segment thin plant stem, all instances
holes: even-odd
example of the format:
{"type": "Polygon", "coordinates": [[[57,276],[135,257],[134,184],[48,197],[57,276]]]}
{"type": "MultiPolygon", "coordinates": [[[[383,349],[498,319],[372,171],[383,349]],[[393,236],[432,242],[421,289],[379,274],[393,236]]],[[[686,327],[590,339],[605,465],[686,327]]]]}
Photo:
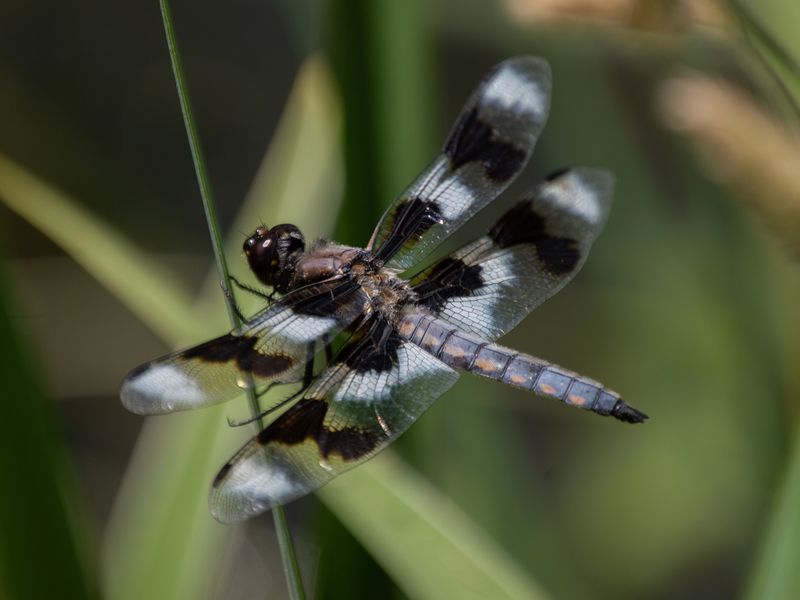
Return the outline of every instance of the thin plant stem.
{"type": "MultiPolygon", "coordinates": [[[[159,0],[163,23],[184,123],[190,146],[193,162],[211,238],[215,260],[223,291],[227,300],[228,315],[233,327],[237,328],[242,325],[235,307],[235,301],[223,247],[222,239],[213,196],[190,101],[188,90],[175,34],[168,0],[159,0]]],[[[274,507],[272,513],[277,537],[290,596],[293,600],[301,600],[305,598],[301,576],[283,507],[274,507]]],[[[255,417],[261,412],[254,388],[251,384],[248,388],[248,397],[252,413],[255,417]]],[[[255,419],[256,428],[264,427],[261,419],[255,419]]]]}

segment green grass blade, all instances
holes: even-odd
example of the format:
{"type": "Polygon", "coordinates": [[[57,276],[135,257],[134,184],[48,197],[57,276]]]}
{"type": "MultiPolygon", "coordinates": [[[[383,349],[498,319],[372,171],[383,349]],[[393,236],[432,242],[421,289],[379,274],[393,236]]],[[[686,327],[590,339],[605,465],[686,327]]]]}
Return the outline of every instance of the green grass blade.
{"type": "MultiPolygon", "coordinates": [[[[231,325],[234,329],[242,325],[231,284],[215,203],[199,138],[198,130],[194,118],[189,95],[171,15],[169,0],[160,0],[160,6],[173,72],[182,113],[213,248],[217,270],[225,296],[228,300],[226,306],[231,325]]],[[[302,580],[292,540],[289,531],[283,507],[275,507],[272,514],[290,596],[294,600],[303,600],[305,596],[302,580]]],[[[252,383],[246,390],[257,433],[263,427],[262,420],[259,416],[261,410],[252,383]]]]}
{"type": "Polygon", "coordinates": [[[223,459],[240,441],[226,424],[224,407],[215,407],[200,411],[182,414],[175,417],[148,419],[138,441],[105,534],[103,574],[104,596],[112,600],[148,598],[209,598],[219,575],[220,557],[225,555],[232,540],[233,529],[216,523],[208,514],[207,495],[209,483],[223,459]]]}
{"type": "Polygon", "coordinates": [[[197,328],[188,313],[179,310],[190,302],[188,291],[180,285],[179,278],[81,206],[65,194],[49,185],[4,155],[0,154],[0,199],[12,210],[46,235],[113,293],[139,318],[153,330],[169,332],[170,337],[187,340],[197,328]]]}
{"type": "Polygon", "coordinates": [[[787,465],[785,480],[769,521],[760,554],[750,581],[747,597],[752,600],[793,598],[800,598],[800,508],[800,440],[800,427],[794,440],[794,450],[787,465]]]}
{"type": "MultiPolygon", "coordinates": [[[[746,597],[752,599],[776,599],[800,597],[800,488],[800,428],[794,438],[794,449],[786,465],[785,477],[767,524],[759,553],[748,583],[746,597]]],[[[788,96],[797,117],[800,110],[800,41],[795,33],[800,22],[800,9],[796,3],[784,0],[769,0],[756,3],[751,0],[735,0],[730,3],[738,17],[742,28],[753,48],[788,96]]]]}
{"type": "Polygon", "coordinates": [[[67,598],[97,598],[96,585],[86,568],[84,541],[75,520],[66,483],[65,461],[53,430],[48,403],[41,390],[39,380],[10,316],[19,312],[11,311],[6,300],[5,274],[0,272],[0,355],[0,377],[3,382],[4,409],[3,415],[6,426],[0,439],[0,477],[5,484],[0,499],[0,597],[20,599],[52,597],[57,583],[57,596],[67,598]]]}
{"type": "MultiPolygon", "coordinates": [[[[230,538],[230,530],[218,525],[208,516],[206,496],[208,484],[226,452],[231,452],[238,442],[226,426],[222,408],[213,408],[177,419],[149,419],[132,464],[144,467],[131,470],[106,533],[105,564],[101,565],[104,596],[109,598],[174,597],[198,597],[213,581],[214,572],[206,567],[215,556],[230,538]]],[[[43,232],[112,292],[149,327],[172,345],[199,340],[219,332],[225,321],[209,315],[203,320],[193,320],[190,309],[190,296],[174,276],[120,234],[85,210],[71,199],[7,158],[0,155],[0,197],[7,206],[43,232]]]]}
{"type": "Polygon", "coordinates": [[[434,600],[443,598],[476,599],[528,599],[548,597],[509,556],[452,502],[408,467],[393,452],[387,451],[368,463],[338,478],[319,491],[318,495],[366,548],[409,597],[434,600]]]}
{"type": "MultiPolygon", "coordinates": [[[[159,0],[163,23],[177,92],[203,207],[210,235],[217,271],[225,294],[231,294],[229,273],[216,211],[216,206],[194,117],[176,38],[172,22],[170,6],[168,0],[159,0]]],[[[231,323],[234,328],[241,324],[233,306],[233,301],[226,304],[231,323]]]]}

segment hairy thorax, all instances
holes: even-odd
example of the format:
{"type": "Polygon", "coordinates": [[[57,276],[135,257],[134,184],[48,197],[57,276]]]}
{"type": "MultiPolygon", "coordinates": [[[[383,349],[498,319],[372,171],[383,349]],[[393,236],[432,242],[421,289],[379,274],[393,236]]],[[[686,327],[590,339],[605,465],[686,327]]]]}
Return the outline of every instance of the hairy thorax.
{"type": "Polygon", "coordinates": [[[414,300],[415,295],[408,283],[395,274],[382,269],[372,254],[364,250],[320,240],[297,261],[291,287],[295,289],[305,285],[337,277],[347,276],[360,285],[364,293],[361,297],[363,304],[357,308],[368,314],[376,312],[380,314],[390,322],[395,324],[401,310],[409,301],[414,300]]]}

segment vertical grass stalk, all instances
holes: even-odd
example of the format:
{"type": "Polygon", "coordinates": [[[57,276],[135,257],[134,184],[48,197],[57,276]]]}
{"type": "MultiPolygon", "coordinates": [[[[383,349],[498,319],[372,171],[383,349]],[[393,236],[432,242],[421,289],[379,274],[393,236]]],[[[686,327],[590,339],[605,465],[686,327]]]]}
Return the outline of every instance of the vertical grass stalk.
{"type": "MultiPolygon", "coordinates": [[[[219,274],[223,291],[228,301],[227,308],[232,327],[237,328],[242,324],[235,308],[235,300],[225,257],[221,234],[212,192],[192,110],[175,34],[168,0],[159,0],[168,48],[182,114],[211,239],[216,264],[219,274]]],[[[280,506],[272,510],[276,534],[282,558],[284,570],[291,598],[298,600],[305,597],[299,568],[284,511],[280,506]]],[[[261,413],[260,408],[252,386],[248,386],[248,398],[254,418],[261,413]]],[[[261,418],[255,421],[257,427],[262,427],[261,418]]]]}

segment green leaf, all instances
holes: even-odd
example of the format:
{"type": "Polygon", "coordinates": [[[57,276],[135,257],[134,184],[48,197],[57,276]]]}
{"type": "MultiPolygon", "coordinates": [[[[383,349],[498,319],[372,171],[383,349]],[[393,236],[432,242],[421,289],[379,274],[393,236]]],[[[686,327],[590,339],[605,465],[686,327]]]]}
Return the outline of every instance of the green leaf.
{"type": "Polygon", "coordinates": [[[178,283],[179,278],[127,240],[122,234],[100,220],[64,193],[52,187],[4,155],[0,153],[0,199],[12,210],[46,235],[120,299],[131,311],[154,331],[167,332],[170,337],[188,339],[196,329],[196,325],[187,313],[180,310],[189,303],[190,296],[187,290],[178,283]]]}
{"type": "Polygon", "coordinates": [[[336,479],[317,492],[319,496],[366,548],[409,597],[436,600],[443,598],[475,599],[546,598],[547,594],[484,532],[450,500],[412,470],[391,451],[386,451],[370,462],[336,479]]]}
{"type": "Polygon", "coordinates": [[[4,491],[0,496],[0,597],[20,599],[53,597],[56,589],[59,598],[93,598],[97,596],[95,583],[86,568],[84,538],[77,526],[80,522],[74,513],[64,456],[53,430],[49,405],[40,388],[39,380],[10,316],[18,313],[10,310],[6,300],[4,274],[0,272],[0,338],[2,342],[2,359],[0,363],[0,378],[3,382],[3,415],[6,425],[0,439],[0,477],[4,483],[4,491]]]}
{"type": "Polygon", "coordinates": [[[227,426],[223,406],[162,418],[148,418],[138,440],[105,535],[103,586],[105,597],[116,600],[146,598],[204,598],[216,582],[220,560],[232,540],[234,529],[217,524],[209,515],[207,504],[208,487],[219,466],[241,441],[236,432],[227,426]]]}
{"type": "MultiPolygon", "coordinates": [[[[239,441],[226,425],[223,409],[219,407],[180,416],[185,418],[148,419],[132,460],[106,535],[104,555],[107,559],[102,574],[104,595],[110,598],[173,597],[197,597],[211,581],[214,573],[206,567],[229,539],[232,532],[209,519],[206,497],[208,485],[226,453],[232,452],[239,441]]],[[[64,194],[43,182],[6,157],[0,156],[0,196],[6,205],[46,234],[122,301],[148,326],[172,345],[200,340],[217,333],[224,322],[223,314],[209,314],[203,319],[192,318],[189,293],[180,285],[180,279],[64,194]]]]}
{"type": "Polygon", "coordinates": [[[788,462],[785,478],[767,527],[760,554],[750,581],[747,597],[752,600],[794,598],[800,597],[800,509],[800,432],[799,427],[794,442],[794,451],[788,462]]]}

